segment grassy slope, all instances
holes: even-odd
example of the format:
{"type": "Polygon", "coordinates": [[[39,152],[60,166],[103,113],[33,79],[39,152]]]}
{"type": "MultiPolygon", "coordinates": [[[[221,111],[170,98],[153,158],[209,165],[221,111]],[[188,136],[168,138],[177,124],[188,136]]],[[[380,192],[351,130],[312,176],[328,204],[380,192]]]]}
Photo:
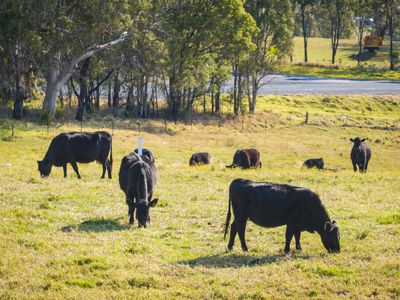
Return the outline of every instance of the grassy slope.
{"type": "MultiPolygon", "coordinates": [[[[400,80],[400,72],[388,71],[389,64],[388,61],[388,52],[387,41],[385,42],[382,51],[377,51],[370,56],[369,53],[364,53],[364,59],[362,63],[364,70],[357,70],[357,61],[354,55],[358,53],[357,41],[352,39],[346,39],[341,41],[338,51],[336,59],[338,67],[334,68],[330,65],[331,61],[331,48],[329,39],[321,38],[310,38],[308,48],[309,61],[310,65],[298,64],[303,62],[304,57],[303,42],[302,37],[295,37],[294,42],[293,64],[289,64],[282,66],[281,71],[283,73],[300,75],[313,76],[336,78],[372,79],[389,80],[400,80]]],[[[400,47],[397,41],[395,48],[400,47]]]]}
{"type": "MultiPolygon", "coordinates": [[[[100,180],[101,167],[95,164],[79,165],[83,180],[77,180],[70,167],[67,180],[62,178],[62,168],[54,168],[48,180],[39,178],[35,163],[45,153],[52,136],[63,131],[80,129],[73,123],[52,128],[48,137],[45,128],[26,123],[18,124],[14,142],[0,141],[1,163],[0,176],[0,298],[179,298],[307,298],[311,296],[323,299],[340,297],[360,299],[375,296],[382,299],[400,297],[400,264],[399,260],[400,208],[400,136],[400,132],[338,126],[337,116],[345,110],[350,119],[364,121],[357,98],[336,98],[336,109],[322,107],[324,98],[263,97],[259,103],[261,113],[245,124],[245,134],[235,129],[229,121],[221,128],[203,125],[185,126],[170,126],[171,135],[143,133],[144,145],[154,151],[159,174],[159,181],[155,196],[160,198],[159,205],[152,210],[152,226],[145,230],[127,227],[127,211],[123,193],[119,190],[117,174],[121,157],[133,148],[138,133],[124,128],[130,125],[119,121],[114,137],[114,179],[100,180]],[[307,187],[319,193],[331,216],[338,221],[342,237],[342,253],[329,255],[324,249],[317,234],[302,234],[303,253],[283,254],[284,228],[264,229],[249,223],[246,237],[251,253],[243,253],[237,243],[232,254],[223,252],[227,242],[222,240],[222,226],[226,216],[229,181],[239,177],[289,183],[307,187]],[[356,136],[368,136],[373,153],[368,175],[354,174],[348,157],[351,145],[347,138],[356,136]],[[263,169],[246,171],[225,169],[237,147],[257,147],[261,152],[263,169]],[[301,163],[307,158],[324,156],[327,166],[341,169],[336,173],[300,169],[301,163]],[[213,157],[213,165],[190,169],[187,164],[191,152],[209,150],[213,157]],[[325,126],[294,126],[306,110],[312,111],[311,116],[321,114],[318,122],[325,120],[325,126]],[[267,130],[263,128],[266,117],[269,121],[267,130]]],[[[375,122],[387,122],[393,125],[399,123],[398,99],[392,99],[394,104],[384,106],[378,98],[364,97],[362,108],[369,106],[368,115],[375,122]]],[[[102,123],[93,123],[87,130],[104,129],[102,123]]],[[[2,137],[9,135],[5,123],[0,123],[2,137]]]]}

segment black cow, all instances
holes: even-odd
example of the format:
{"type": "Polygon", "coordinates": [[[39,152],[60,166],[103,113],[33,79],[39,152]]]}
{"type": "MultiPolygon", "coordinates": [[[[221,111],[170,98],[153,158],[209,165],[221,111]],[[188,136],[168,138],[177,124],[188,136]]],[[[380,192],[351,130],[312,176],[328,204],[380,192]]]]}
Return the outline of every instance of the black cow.
{"type": "Polygon", "coordinates": [[[95,161],[103,165],[103,170],[101,178],[104,178],[106,169],[108,173],[108,176],[111,180],[112,174],[112,165],[113,161],[112,152],[112,137],[108,132],[102,131],[98,131],[93,133],[84,133],[78,132],[62,133],[55,137],[53,139],[43,160],[38,162],[38,169],[42,177],[46,177],[50,174],[52,166],[63,167],[64,177],[67,177],[67,165],[69,162],[72,166],[79,179],[81,178],[78,169],[77,163],[89,163],[95,161]],[[109,153],[110,155],[110,159],[108,159],[109,153]]]}
{"type": "Polygon", "coordinates": [[[352,147],[350,156],[352,163],[354,172],[358,171],[357,170],[357,165],[358,167],[360,172],[364,172],[366,173],[368,166],[369,161],[371,157],[371,150],[368,144],[364,143],[366,139],[360,139],[358,136],[354,139],[350,138],[350,141],[354,143],[353,147],[352,147]]]}
{"type": "Polygon", "coordinates": [[[335,221],[331,221],[318,195],[306,188],[267,182],[254,182],[244,179],[236,179],[230,184],[229,195],[228,211],[225,228],[225,238],[228,231],[231,214],[231,205],[232,205],[234,216],[234,220],[231,225],[230,239],[227,248],[228,252],[233,248],[235,236],[238,232],[241,243],[242,249],[247,252],[248,250],[245,240],[245,232],[246,224],[249,219],[259,226],[270,228],[286,225],[286,237],[285,252],[290,252],[290,245],[293,235],[295,236],[296,245],[296,249],[301,251],[300,238],[301,231],[318,232],[321,237],[322,243],[329,252],[340,252],[340,246],[339,241],[340,237],[338,227],[335,221]]]}
{"type": "Polygon", "coordinates": [[[128,206],[129,222],[132,225],[134,221],[134,215],[135,209],[137,210],[136,215],[139,227],[146,227],[148,221],[150,221],[149,212],[150,207],[154,207],[159,200],[156,198],[152,200],[152,197],[157,180],[157,172],[154,164],[145,154],[140,157],[137,153],[133,152],[123,158],[121,164],[119,172],[119,181],[120,187],[124,192],[126,196],[126,202],[128,206]]]}
{"type": "Polygon", "coordinates": [[[316,168],[321,170],[324,169],[324,162],[323,158],[311,158],[313,159],[309,159],[304,162],[303,165],[304,166],[308,168],[311,168],[316,167],[316,168]]]}
{"type": "Polygon", "coordinates": [[[240,167],[246,169],[253,167],[260,167],[263,165],[262,164],[260,160],[260,152],[255,149],[238,149],[235,153],[234,155],[232,164],[228,166],[225,167],[230,168],[240,167]]]}
{"type": "MultiPolygon", "coordinates": [[[[147,156],[148,159],[149,157],[149,159],[153,164],[155,161],[155,159],[153,154],[150,150],[143,148],[142,151],[142,155],[147,156]]],[[[135,149],[134,152],[138,154],[139,150],[138,152],[138,149],[135,149]]]]}
{"type": "Polygon", "coordinates": [[[195,165],[210,164],[211,159],[211,155],[209,153],[205,152],[199,152],[197,153],[193,153],[189,161],[189,165],[191,166],[195,165]]]}

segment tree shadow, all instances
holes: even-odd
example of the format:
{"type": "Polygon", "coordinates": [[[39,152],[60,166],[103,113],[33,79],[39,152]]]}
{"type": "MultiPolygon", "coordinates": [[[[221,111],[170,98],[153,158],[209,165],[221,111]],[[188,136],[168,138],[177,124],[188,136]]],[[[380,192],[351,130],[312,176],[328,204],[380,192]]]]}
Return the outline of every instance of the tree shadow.
{"type": "Polygon", "coordinates": [[[61,231],[66,232],[76,231],[87,232],[96,232],[117,231],[130,229],[130,225],[128,224],[121,224],[115,219],[109,219],[99,218],[97,219],[87,220],[79,224],[69,225],[65,226],[61,228],[61,231]]]}
{"type": "Polygon", "coordinates": [[[209,268],[209,267],[216,268],[238,268],[246,266],[268,265],[276,262],[283,261],[293,258],[307,259],[307,260],[312,258],[312,256],[299,253],[292,252],[288,254],[281,253],[274,255],[269,255],[258,258],[250,255],[239,255],[226,253],[224,254],[218,254],[200,257],[194,259],[178,261],[177,264],[183,264],[188,265],[191,267],[201,266],[209,268]]]}
{"type": "MultiPolygon", "coordinates": [[[[367,61],[376,56],[376,53],[374,52],[362,52],[360,55],[360,61],[364,62],[367,61]]],[[[349,57],[354,60],[357,61],[358,57],[359,57],[358,52],[357,54],[351,55],[349,57]]]]}

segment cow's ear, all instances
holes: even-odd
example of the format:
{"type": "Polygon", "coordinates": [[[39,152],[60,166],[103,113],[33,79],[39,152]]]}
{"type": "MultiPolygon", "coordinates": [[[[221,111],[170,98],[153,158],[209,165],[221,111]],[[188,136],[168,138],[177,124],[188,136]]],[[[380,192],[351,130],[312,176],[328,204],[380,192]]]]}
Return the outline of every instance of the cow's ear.
{"type": "Polygon", "coordinates": [[[154,198],[153,200],[148,203],[148,207],[152,207],[156,206],[156,205],[158,202],[158,198],[154,198]]]}
{"type": "Polygon", "coordinates": [[[332,220],[332,225],[337,226],[337,222],[334,220],[332,220]]]}
{"type": "Polygon", "coordinates": [[[360,141],[363,142],[367,140],[366,138],[365,138],[360,141]]]}
{"type": "Polygon", "coordinates": [[[326,233],[330,232],[332,229],[332,223],[331,223],[328,221],[327,221],[324,226],[324,229],[326,233]]]}
{"type": "Polygon", "coordinates": [[[354,139],[352,138],[349,139],[351,140],[349,141],[354,142],[354,139]]]}

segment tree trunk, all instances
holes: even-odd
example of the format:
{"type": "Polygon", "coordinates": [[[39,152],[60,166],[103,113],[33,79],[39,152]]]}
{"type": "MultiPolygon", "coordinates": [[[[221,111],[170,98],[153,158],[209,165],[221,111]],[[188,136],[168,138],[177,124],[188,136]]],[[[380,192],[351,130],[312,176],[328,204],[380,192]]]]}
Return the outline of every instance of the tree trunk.
{"type": "Polygon", "coordinates": [[[169,78],[169,97],[171,116],[177,123],[180,106],[181,100],[181,96],[175,85],[176,85],[175,79],[174,75],[169,78]]]}
{"type": "Polygon", "coordinates": [[[390,70],[394,71],[393,70],[395,69],[393,47],[394,32],[393,25],[393,15],[390,15],[388,19],[389,23],[389,29],[390,45],[389,52],[390,66],[390,70]]]}
{"type": "Polygon", "coordinates": [[[70,60],[62,71],[60,69],[60,63],[62,60],[61,56],[61,52],[56,52],[51,59],[49,68],[50,70],[46,78],[47,85],[46,86],[46,92],[45,97],[42,108],[44,111],[48,111],[51,119],[54,119],[56,102],[59,91],[74,73],[75,67],[77,64],[92,56],[98,52],[107,50],[119,43],[125,40],[129,35],[127,31],[125,31],[116,39],[104,44],[100,45],[96,45],[80,55],[74,57],[70,60]]]}
{"type": "Polygon", "coordinates": [[[217,90],[215,97],[215,112],[218,116],[220,112],[220,86],[218,83],[217,90]]]}
{"type": "Polygon", "coordinates": [[[254,72],[252,78],[252,100],[250,108],[250,113],[255,113],[256,104],[258,91],[258,76],[256,72],[254,72]]]}
{"type": "Polygon", "coordinates": [[[15,79],[16,85],[16,87],[14,95],[15,99],[14,100],[13,110],[12,117],[17,120],[18,120],[22,119],[23,115],[23,104],[25,97],[25,90],[23,86],[21,85],[21,81],[20,74],[18,74],[15,79]]]}
{"type": "MultiPolygon", "coordinates": [[[[95,106],[96,110],[100,110],[100,97],[101,95],[100,86],[96,89],[95,94],[95,106]]],[[[96,79],[97,85],[99,85],[100,81],[100,80],[97,76],[97,81],[96,79]]]]}
{"type": "Polygon", "coordinates": [[[110,79],[108,86],[108,100],[107,105],[108,103],[108,108],[111,109],[112,104],[111,100],[112,98],[111,94],[112,96],[112,82],[110,79]]]}
{"type": "Polygon", "coordinates": [[[64,98],[62,89],[60,89],[59,97],[60,103],[60,107],[63,108],[64,108],[64,98]]]}
{"type": "Polygon", "coordinates": [[[60,59],[60,53],[56,53],[52,59],[52,61],[50,64],[49,71],[46,77],[46,83],[47,81],[46,87],[45,96],[42,108],[43,110],[48,112],[51,119],[54,119],[56,106],[56,102],[59,92],[59,91],[64,83],[60,79],[60,73],[58,60],[60,59]]]}
{"type": "Polygon", "coordinates": [[[306,8],[305,4],[303,4],[300,6],[301,14],[302,30],[303,35],[304,47],[304,62],[307,63],[308,61],[308,53],[307,49],[308,43],[308,20],[306,20],[305,12],[305,8],[306,8]]]}
{"type": "Polygon", "coordinates": [[[113,96],[113,100],[112,104],[114,116],[118,114],[119,106],[119,99],[120,87],[119,74],[119,70],[116,70],[114,78],[114,85],[113,96]]]}
{"type": "Polygon", "coordinates": [[[87,105],[89,96],[88,94],[87,77],[89,69],[90,63],[90,57],[89,57],[82,62],[80,73],[79,81],[80,85],[80,89],[78,99],[78,107],[75,119],[81,122],[83,119],[85,109],[85,105],[87,109],[87,105]]]}

